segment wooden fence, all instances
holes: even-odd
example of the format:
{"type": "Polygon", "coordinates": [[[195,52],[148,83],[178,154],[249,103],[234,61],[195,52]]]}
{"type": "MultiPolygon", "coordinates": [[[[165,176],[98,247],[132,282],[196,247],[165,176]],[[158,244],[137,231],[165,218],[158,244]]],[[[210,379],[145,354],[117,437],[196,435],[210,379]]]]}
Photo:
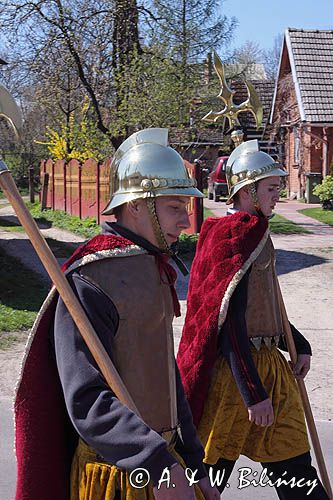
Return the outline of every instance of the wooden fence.
{"type": "MultiPolygon", "coordinates": [[[[94,217],[98,223],[103,221],[112,219],[112,216],[102,216],[101,213],[107,204],[110,198],[110,169],[111,159],[108,159],[103,162],[97,162],[92,159],[87,160],[82,164],[78,161],[73,159],[67,163],[63,160],[54,161],[51,159],[41,161],[40,168],[41,182],[46,172],[48,175],[48,184],[46,196],[46,207],[55,210],[62,210],[72,215],[75,215],[81,218],[90,217],[94,217]]],[[[203,216],[203,204],[201,199],[191,198],[189,211],[191,226],[186,232],[190,234],[199,232],[201,227],[203,216]]],[[[199,167],[184,160],[190,176],[197,178],[199,185],[201,185],[199,175],[199,167]]]]}

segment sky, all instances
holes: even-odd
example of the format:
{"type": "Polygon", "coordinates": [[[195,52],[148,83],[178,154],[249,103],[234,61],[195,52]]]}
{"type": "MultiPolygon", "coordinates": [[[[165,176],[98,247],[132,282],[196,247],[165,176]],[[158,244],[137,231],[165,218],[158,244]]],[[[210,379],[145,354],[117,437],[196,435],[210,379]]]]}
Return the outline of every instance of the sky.
{"type": "MultiPolygon", "coordinates": [[[[260,48],[269,49],[273,48],[275,37],[280,33],[283,35],[286,28],[290,27],[294,28],[313,29],[333,29],[333,0],[222,0],[222,12],[229,17],[235,16],[238,21],[238,25],[235,31],[232,44],[230,48],[236,48],[241,46],[248,40],[259,43],[260,48]]],[[[0,34],[0,49],[4,49],[4,44],[1,43],[1,32],[0,34]]]]}
{"type": "Polygon", "coordinates": [[[223,13],[229,17],[235,16],[238,20],[238,26],[235,31],[233,43],[234,47],[240,47],[248,40],[257,42],[261,48],[266,49],[272,48],[274,43],[274,39],[279,33],[284,34],[285,28],[322,29],[333,29],[333,0],[223,0],[223,13]]]}

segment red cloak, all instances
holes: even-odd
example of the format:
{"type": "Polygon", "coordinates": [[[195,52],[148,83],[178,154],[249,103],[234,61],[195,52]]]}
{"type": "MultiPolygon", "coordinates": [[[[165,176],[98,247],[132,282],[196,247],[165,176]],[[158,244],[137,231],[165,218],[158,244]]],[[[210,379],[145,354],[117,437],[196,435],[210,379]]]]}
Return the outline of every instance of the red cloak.
{"type": "MultiPolygon", "coordinates": [[[[75,448],[77,437],[67,415],[53,350],[50,344],[49,333],[52,324],[58,296],[53,286],[41,309],[30,334],[23,362],[14,405],[15,419],[15,439],[17,463],[17,471],[16,500],[70,500],[69,483],[71,460],[75,448]]],[[[123,237],[111,235],[98,235],[85,244],[79,247],[62,269],[70,271],[92,260],[143,253],[144,250],[123,237]]]]}
{"type": "Polygon", "coordinates": [[[191,408],[195,425],[199,425],[208,391],[213,367],[217,357],[217,350],[218,332],[225,320],[230,299],[235,288],[250,266],[262,250],[268,236],[267,219],[243,212],[237,212],[221,218],[208,218],[202,227],[197,247],[196,255],[192,265],[187,302],[187,312],[177,359],[186,395],[191,408]]]}

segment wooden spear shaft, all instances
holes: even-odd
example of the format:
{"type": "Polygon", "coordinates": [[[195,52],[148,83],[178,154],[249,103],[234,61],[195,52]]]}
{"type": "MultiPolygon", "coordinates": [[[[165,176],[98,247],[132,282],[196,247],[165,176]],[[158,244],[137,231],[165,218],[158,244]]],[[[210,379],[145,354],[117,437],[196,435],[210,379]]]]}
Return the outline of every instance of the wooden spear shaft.
{"type": "Polygon", "coordinates": [[[85,312],[70,286],[57,261],[24,203],[20,195],[10,172],[4,162],[0,160],[0,186],[14,209],[21,224],[29,237],[31,242],[57,290],[78,328],[106,381],[119,400],[130,409],[138,415],[140,415],[133,401],[95,331],[92,326],[85,312]]]}
{"type": "MultiPolygon", "coordinates": [[[[308,428],[317,462],[323,485],[330,499],[333,500],[333,495],[327,470],[322,451],[321,446],[312,411],[307,392],[304,380],[302,379],[296,379],[301,397],[308,428]]],[[[297,353],[291,329],[282,295],[281,289],[278,282],[278,289],[280,309],[281,311],[284,329],[286,336],[286,341],[291,361],[294,366],[297,362],[297,353]]]]}

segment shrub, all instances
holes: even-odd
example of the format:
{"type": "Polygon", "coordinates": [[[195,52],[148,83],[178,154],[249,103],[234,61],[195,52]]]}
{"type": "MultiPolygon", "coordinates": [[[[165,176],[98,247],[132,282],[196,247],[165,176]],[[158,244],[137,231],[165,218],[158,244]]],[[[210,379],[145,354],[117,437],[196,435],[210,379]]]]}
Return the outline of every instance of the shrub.
{"type": "Polygon", "coordinates": [[[184,233],[180,235],[178,243],[178,251],[180,255],[183,255],[194,256],[198,239],[198,234],[184,234],[184,233]]]}
{"type": "Polygon", "coordinates": [[[313,190],[313,194],[319,197],[320,201],[322,204],[323,208],[326,208],[333,209],[333,175],[328,175],[323,179],[322,183],[316,186],[313,190]]]}

